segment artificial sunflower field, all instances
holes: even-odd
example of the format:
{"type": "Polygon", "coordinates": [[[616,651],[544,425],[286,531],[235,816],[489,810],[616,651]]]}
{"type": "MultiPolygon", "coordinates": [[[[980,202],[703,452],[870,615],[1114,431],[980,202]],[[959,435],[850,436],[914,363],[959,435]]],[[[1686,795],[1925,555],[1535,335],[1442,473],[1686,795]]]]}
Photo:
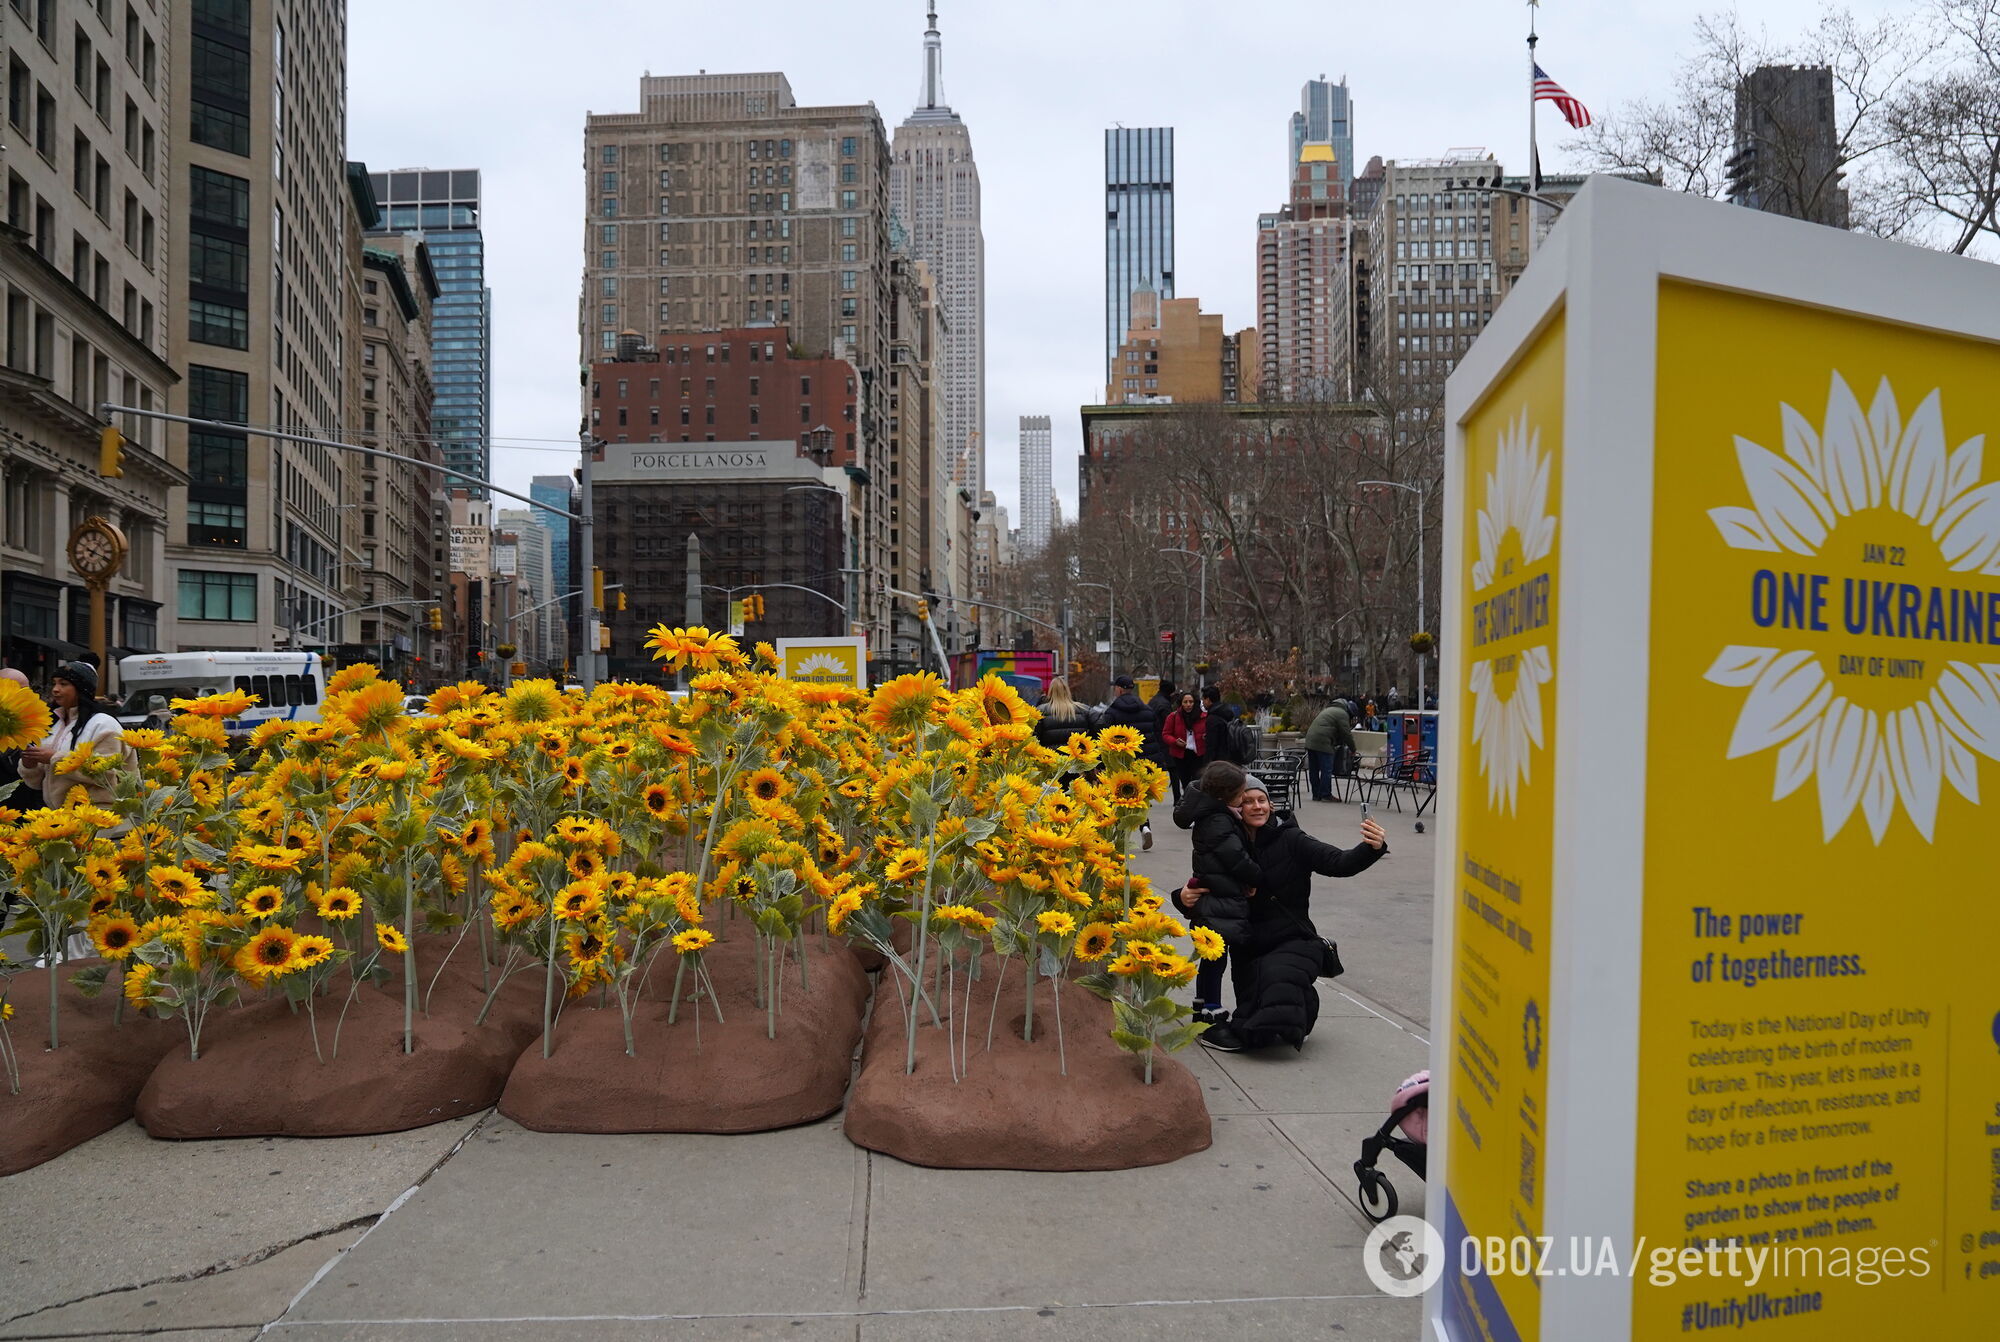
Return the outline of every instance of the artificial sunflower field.
{"type": "MultiPolygon", "coordinates": [[[[49,975],[33,1043],[0,1029],[10,1091],[20,1091],[19,1049],[62,1046],[58,979],[107,1001],[119,1022],[171,1022],[190,1062],[229,1013],[276,1002],[305,1026],[290,1036],[319,1063],[338,1057],[345,1015],[364,992],[401,998],[401,1049],[408,1054],[448,961],[478,986],[481,1022],[503,992],[539,991],[539,1055],[556,1049],[564,1010],[618,1011],[625,1055],[643,1046],[633,1023],[645,1000],[665,998],[667,1024],[695,1028],[722,1018],[718,976],[745,976],[767,1037],[783,1029],[788,983],[810,985],[811,947],[863,946],[881,969],[874,1012],[893,1014],[905,1073],[917,1069],[920,1034],[940,1031],[950,1080],[976,1075],[994,1034],[970,1025],[1010,978],[1025,991],[1021,1038],[1060,1037],[1061,986],[1069,982],[1111,1003],[1110,1037],[1150,1083],[1157,1054],[1187,1046],[1200,1031],[1168,994],[1196,972],[1175,941],[1188,933],[1125,861],[1131,837],[1167,784],[1128,727],[1074,735],[1059,752],[1035,744],[1036,710],[996,676],[955,693],[930,674],[899,677],[870,692],[782,680],[767,646],[748,654],[709,630],[659,628],[647,646],[671,669],[692,675],[684,699],[647,684],[607,683],[586,698],[537,679],[495,693],[471,682],[438,691],[420,715],[405,714],[402,688],[357,665],[332,678],[318,723],[268,722],[233,752],[224,725],[251,703],[241,693],[177,701],[170,731],[127,730],[124,755],[79,753],[52,766],[111,786],[111,800],[94,805],[79,786],[44,811],[0,810],[0,890],[13,897],[2,936],[22,935],[34,956],[88,942],[95,956],[49,975]],[[1037,1017],[1037,979],[1055,991],[1037,1017]]],[[[0,750],[41,739],[49,717],[37,698],[0,681],[0,750]]],[[[14,1015],[0,979],[0,1018],[14,1015]]]]}

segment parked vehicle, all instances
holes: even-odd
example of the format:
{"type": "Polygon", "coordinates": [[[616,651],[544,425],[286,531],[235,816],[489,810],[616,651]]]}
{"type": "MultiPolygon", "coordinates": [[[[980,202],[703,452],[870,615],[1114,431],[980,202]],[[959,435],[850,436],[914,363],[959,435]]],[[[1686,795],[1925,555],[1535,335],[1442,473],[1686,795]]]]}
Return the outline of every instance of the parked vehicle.
{"type": "Polygon", "coordinates": [[[192,699],[239,690],[256,697],[258,702],[240,716],[224,720],[224,728],[233,736],[245,736],[270,719],[318,722],[327,679],[324,656],[310,652],[262,652],[218,651],[126,656],[118,662],[125,698],[117,713],[124,726],[144,726],[152,697],[192,699]]]}

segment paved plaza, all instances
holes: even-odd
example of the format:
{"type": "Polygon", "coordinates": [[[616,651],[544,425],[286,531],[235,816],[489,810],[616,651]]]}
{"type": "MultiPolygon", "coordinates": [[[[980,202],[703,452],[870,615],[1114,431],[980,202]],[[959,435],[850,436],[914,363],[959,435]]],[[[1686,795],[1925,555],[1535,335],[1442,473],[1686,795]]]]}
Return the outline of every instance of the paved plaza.
{"type": "MultiPolygon", "coordinates": [[[[1220,1056],[1195,1047],[1180,1055],[1201,1080],[1215,1124],[1212,1149],[1171,1164],[1121,1173],[1070,1174],[927,1170],[852,1146],[834,1118],[802,1128],[750,1136],[576,1136],[530,1132],[493,1113],[389,1137],[156,1142],[129,1123],[32,1171],[0,1180],[6,1270],[0,1272],[0,1339],[159,1337],[184,1342],[234,1342],[264,1335],[299,1342],[783,1337],[797,1339],[1326,1337],[1409,1340],[1419,1334],[1419,1303],[1382,1297],[1365,1277],[1359,1250],[1369,1225],[1357,1209],[1351,1165],[1398,1081],[1427,1063],[1432,840],[1389,812],[1390,858],[1354,880],[1316,882],[1316,916],[1350,967],[1302,1053],[1220,1056]]],[[[1158,844],[1135,865],[1166,888],[1186,874],[1189,848],[1159,806],[1158,844]]],[[[1307,803],[1300,818],[1309,830],[1342,846],[1355,842],[1356,807],[1307,803]]],[[[1422,1187],[1402,1166],[1384,1161],[1408,1211],[1422,1213],[1422,1187]]]]}

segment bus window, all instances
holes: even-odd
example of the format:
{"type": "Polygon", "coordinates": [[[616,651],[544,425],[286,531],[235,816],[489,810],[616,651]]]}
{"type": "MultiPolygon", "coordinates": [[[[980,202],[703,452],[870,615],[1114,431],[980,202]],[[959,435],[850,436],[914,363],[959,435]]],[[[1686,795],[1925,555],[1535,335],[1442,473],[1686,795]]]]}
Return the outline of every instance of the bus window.
{"type": "Polygon", "coordinates": [[[270,702],[268,678],[263,675],[256,675],[251,678],[252,682],[251,693],[257,697],[260,703],[266,704],[270,702]]]}
{"type": "Polygon", "coordinates": [[[286,688],[286,677],[282,675],[272,675],[269,679],[271,697],[266,701],[269,705],[279,707],[285,706],[290,702],[286,688]]]}
{"type": "Polygon", "coordinates": [[[304,705],[313,705],[319,702],[317,683],[317,677],[310,675],[299,677],[301,682],[302,694],[296,697],[297,702],[304,705]]]}
{"type": "Polygon", "coordinates": [[[249,677],[239,675],[234,678],[234,689],[244,693],[252,693],[252,682],[249,677]]]}
{"type": "Polygon", "coordinates": [[[289,675],[285,678],[287,696],[290,703],[295,704],[301,704],[305,703],[303,684],[303,678],[296,675],[289,675]]]}

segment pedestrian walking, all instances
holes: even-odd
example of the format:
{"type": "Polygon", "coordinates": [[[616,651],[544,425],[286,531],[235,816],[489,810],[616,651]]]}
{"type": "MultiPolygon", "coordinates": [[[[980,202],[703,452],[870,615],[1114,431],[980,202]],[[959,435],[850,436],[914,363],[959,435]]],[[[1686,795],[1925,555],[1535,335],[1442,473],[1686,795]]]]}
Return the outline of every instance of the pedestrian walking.
{"type": "Polygon", "coordinates": [[[1334,801],[1333,781],[1336,776],[1346,776],[1351,772],[1355,746],[1352,721],[1345,707],[1337,701],[1316,715],[1303,737],[1303,746],[1307,753],[1310,789],[1313,801],[1334,801]]]}
{"type": "Polygon", "coordinates": [[[1096,728],[1096,720],[1090,709],[1075,702],[1066,678],[1058,677],[1049,682],[1041,708],[1042,716],[1035,728],[1038,743],[1051,750],[1061,750],[1072,734],[1090,732],[1096,728]]]}
{"type": "Polygon", "coordinates": [[[135,756],[122,739],[122,728],[115,716],[96,698],[99,684],[96,668],[85,661],[63,662],[52,677],[51,699],[56,711],[50,733],[42,744],[22,751],[19,768],[22,782],[41,791],[46,806],[62,806],[73,787],[82,787],[92,805],[107,806],[115,797],[118,783],[115,773],[96,778],[80,773],[54,773],[54,765],[80,746],[91,745],[97,754],[118,757],[123,768],[133,767],[135,756]]]}
{"type": "Polygon", "coordinates": [[[1173,793],[1173,802],[1178,806],[1185,791],[1193,786],[1207,756],[1205,750],[1210,724],[1196,693],[1184,690],[1178,697],[1175,708],[1169,713],[1163,727],[1173,793]]]}

